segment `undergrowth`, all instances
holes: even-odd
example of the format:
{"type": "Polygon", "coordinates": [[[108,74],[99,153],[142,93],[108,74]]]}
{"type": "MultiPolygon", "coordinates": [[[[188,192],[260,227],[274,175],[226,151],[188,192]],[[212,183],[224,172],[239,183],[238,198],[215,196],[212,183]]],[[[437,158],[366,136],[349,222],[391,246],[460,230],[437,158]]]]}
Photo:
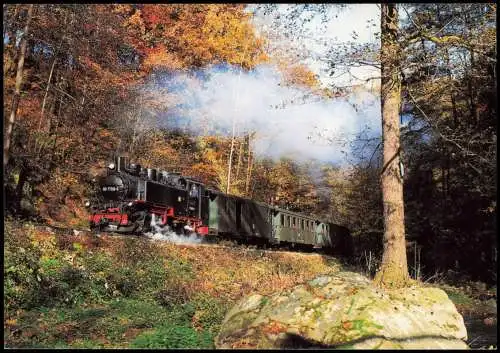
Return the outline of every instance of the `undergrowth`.
{"type": "Polygon", "coordinates": [[[47,228],[27,223],[22,224],[6,221],[4,231],[4,346],[13,348],[214,348],[213,341],[229,308],[244,295],[256,292],[264,295],[287,288],[323,273],[338,271],[338,263],[319,255],[272,253],[241,248],[190,247],[136,238],[84,235],[56,235],[47,228]]]}

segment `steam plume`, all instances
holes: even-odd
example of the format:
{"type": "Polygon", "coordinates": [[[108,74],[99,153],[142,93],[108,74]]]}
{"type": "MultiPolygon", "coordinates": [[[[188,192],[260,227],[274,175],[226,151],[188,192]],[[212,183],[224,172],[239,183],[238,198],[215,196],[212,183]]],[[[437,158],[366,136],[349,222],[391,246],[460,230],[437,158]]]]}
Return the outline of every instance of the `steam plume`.
{"type": "Polygon", "coordinates": [[[284,155],[298,161],[313,159],[325,162],[343,163],[345,155],[351,155],[351,148],[348,142],[362,131],[370,137],[380,136],[380,104],[378,98],[367,92],[357,92],[348,99],[343,98],[323,99],[302,88],[290,87],[283,84],[283,77],[277,69],[268,65],[261,65],[248,72],[228,65],[220,65],[193,72],[157,73],[148,85],[145,91],[154,94],[166,103],[167,111],[157,112],[161,126],[182,129],[197,135],[214,134],[231,136],[233,123],[239,135],[254,131],[256,136],[252,147],[257,156],[278,159],[284,155]]]}

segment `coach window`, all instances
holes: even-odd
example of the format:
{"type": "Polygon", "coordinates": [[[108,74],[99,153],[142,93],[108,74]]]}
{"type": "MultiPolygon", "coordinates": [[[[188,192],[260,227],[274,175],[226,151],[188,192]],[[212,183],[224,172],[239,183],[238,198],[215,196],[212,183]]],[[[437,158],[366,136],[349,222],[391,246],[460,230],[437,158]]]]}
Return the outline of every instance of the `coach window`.
{"type": "Polygon", "coordinates": [[[284,226],[284,216],[282,213],[280,216],[280,222],[281,226],[284,226]]]}

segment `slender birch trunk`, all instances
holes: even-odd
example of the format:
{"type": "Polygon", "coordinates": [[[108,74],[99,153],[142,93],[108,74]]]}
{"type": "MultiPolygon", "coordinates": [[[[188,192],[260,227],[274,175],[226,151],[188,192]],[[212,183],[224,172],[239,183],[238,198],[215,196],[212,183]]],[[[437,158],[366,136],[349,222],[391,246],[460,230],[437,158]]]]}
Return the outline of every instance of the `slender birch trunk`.
{"type": "Polygon", "coordinates": [[[240,173],[241,166],[242,160],[243,148],[244,146],[243,139],[240,139],[238,142],[239,146],[238,159],[237,163],[235,179],[238,181],[240,173]]]}
{"type": "Polygon", "coordinates": [[[250,186],[252,170],[252,165],[253,161],[251,149],[251,134],[248,134],[248,159],[247,163],[248,163],[246,179],[245,192],[246,197],[250,197],[249,190],[250,190],[250,186]]]}
{"type": "Polygon", "coordinates": [[[233,119],[232,135],[231,142],[230,153],[228,163],[227,186],[226,184],[226,194],[229,194],[231,179],[232,160],[233,156],[234,149],[235,133],[235,126],[236,122],[234,117],[233,119]]]}

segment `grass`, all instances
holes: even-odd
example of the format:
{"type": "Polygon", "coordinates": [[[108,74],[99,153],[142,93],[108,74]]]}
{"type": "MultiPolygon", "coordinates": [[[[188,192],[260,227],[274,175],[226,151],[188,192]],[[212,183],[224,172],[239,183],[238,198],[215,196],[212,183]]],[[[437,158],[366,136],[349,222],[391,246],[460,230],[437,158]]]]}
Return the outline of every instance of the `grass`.
{"type": "Polygon", "coordinates": [[[458,290],[446,288],[447,289],[443,289],[447,294],[450,300],[456,305],[474,305],[475,301],[471,297],[464,293],[458,290]]]}
{"type": "Polygon", "coordinates": [[[270,294],[278,290],[285,289],[321,274],[333,273],[340,269],[337,262],[317,254],[270,253],[242,248],[196,247],[157,242],[139,238],[125,238],[113,236],[67,235],[56,235],[39,226],[6,221],[4,251],[4,346],[12,348],[214,348],[213,340],[219,329],[225,314],[238,299],[250,293],[270,294]]]}

